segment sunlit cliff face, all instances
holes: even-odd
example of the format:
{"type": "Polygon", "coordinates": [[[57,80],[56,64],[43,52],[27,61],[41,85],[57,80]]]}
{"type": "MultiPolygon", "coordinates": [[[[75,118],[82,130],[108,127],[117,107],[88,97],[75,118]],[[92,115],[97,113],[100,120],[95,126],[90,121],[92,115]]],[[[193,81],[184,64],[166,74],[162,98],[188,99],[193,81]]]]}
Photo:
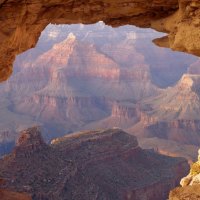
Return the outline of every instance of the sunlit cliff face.
{"type": "Polygon", "coordinates": [[[19,0],[15,1],[5,0],[0,2],[0,41],[1,45],[0,50],[0,82],[5,80],[12,74],[12,65],[16,55],[27,50],[35,46],[42,30],[50,23],[57,24],[74,24],[79,23],[90,24],[100,21],[104,21],[107,25],[115,26],[128,25],[126,24],[135,25],[141,27],[151,27],[159,31],[168,33],[168,36],[167,36],[154,42],[160,46],[169,47],[175,50],[188,52],[196,55],[200,55],[200,50],[199,35],[200,31],[199,27],[200,3],[196,0],[171,0],[167,1],[163,0],[151,0],[147,1],[141,0],[119,0],[121,1],[111,0],[74,1],[76,0],[68,1],[55,0],[47,1],[43,0],[39,1],[32,0],[28,2],[19,0]]]}

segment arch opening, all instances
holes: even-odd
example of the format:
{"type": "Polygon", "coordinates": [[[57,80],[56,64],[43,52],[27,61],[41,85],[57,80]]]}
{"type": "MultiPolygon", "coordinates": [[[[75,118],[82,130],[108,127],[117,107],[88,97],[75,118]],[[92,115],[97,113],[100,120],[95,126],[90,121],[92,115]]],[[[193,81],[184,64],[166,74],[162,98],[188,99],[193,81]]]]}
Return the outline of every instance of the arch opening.
{"type": "MultiPolygon", "coordinates": [[[[17,137],[17,132],[26,128],[37,125],[42,127],[46,141],[50,141],[54,138],[80,130],[93,129],[101,129],[118,127],[138,136],[141,144],[146,148],[153,148],[169,154],[178,150],[166,147],[171,143],[177,142],[176,146],[185,149],[192,144],[191,156],[186,157],[190,160],[195,159],[198,137],[199,118],[196,114],[196,108],[190,108],[193,96],[193,82],[198,83],[198,59],[193,56],[177,52],[173,52],[169,49],[157,47],[151,41],[156,38],[164,35],[151,29],[142,29],[131,26],[125,26],[113,28],[100,22],[93,25],[85,25],[81,24],[73,25],[50,25],[43,31],[35,48],[27,51],[18,56],[14,64],[14,72],[9,80],[1,84],[1,110],[4,114],[1,118],[2,149],[7,142],[9,151],[17,137]],[[191,131],[195,138],[189,141],[187,133],[191,131]],[[183,104],[179,105],[179,98],[184,98],[183,104]],[[192,83],[187,86],[187,81],[192,83]],[[181,86],[183,91],[179,93],[181,86]]],[[[183,151],[179,150],[178,155],[182,155],[183,151]]]]}

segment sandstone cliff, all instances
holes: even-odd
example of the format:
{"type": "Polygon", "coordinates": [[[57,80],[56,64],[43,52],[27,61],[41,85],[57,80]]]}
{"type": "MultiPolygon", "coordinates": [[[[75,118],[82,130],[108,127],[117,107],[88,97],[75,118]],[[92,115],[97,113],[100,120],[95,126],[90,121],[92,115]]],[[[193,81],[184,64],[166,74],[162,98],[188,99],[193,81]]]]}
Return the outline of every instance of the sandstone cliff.
{"type": "MultiPolygon", "coordinates": [[[[14,144],[18,131],[36,124],[45,128],[45,139],[56,137],[56,134],[60,136],[64,133],[80,130],[88,123],[101,120],[111,116],[112,120],[107,120],[105,128],[116,126],[124,127],[126,128],[138,120],[138,110],[135,117],[124,117],[128,112],[128,107],[130,107],[130,113],[134,114],[134,107],[127,105],[121,106],[118,116],[112,115],[113,102],[118,101],[130,100],[135,102],[142,98],[154,95],[159,93],[159,88],[152,84],[151,75],[151,70],[147,64],[145,56],[137,51],[135,42],[141,38],[151,38],[159,34],[148,30],[144,33],[140,30],[129,26],[113,29],[101,22],[94,25],[86,26],[82,25],[64,26],[60,26],[50,25],[43,33],[37,47],[19,56],[16,61],[16,66],[14,74],[5,84],[1,84],[0,94],[3,98],[0,101],[1,116],[0,127],[1,130],[0,135],[4,136],[3,129],[9,132],[10,141],[14,144]],[[121,112],[124,106],[126,111],[121,112]]],[[[9,144],[6,146],[1,146],[4,150],[9,144]]],[[[158,57],[155,53],[153,57],[158,57]]]]}
{"type": "Polygon", "coordinates": [[[88,130],[94,130],[99,128],[100,129],[105,129],[115,127],[119,127],[123,129],[129,128],[130,127],[137,123],[140,119],[141,115],[141,112],[139,106],[133,103],[123,102],[124,103],[115,102],[111,102],[111,104],[112,108],[111,113],[109,116],[91,123],[87,124],[83,127],[83,129],[88,130]]]}
{"type": "Polygon", "coordinates": [[[199,86],[200,76],[197,74],[184,74],[178,83],[174,86],[166,89],[159,95],[155,97],[144,100],[142,108],[141,118],[139,123],[128,130],[131,133],[133,133],[140,137],[156,137],[164,139],[167,139],[186,144],[200,145],[199,129],[200,125],[200,119],[199,115],[200,107],[199,99],[200,95],[199,91],[199,86]]]}
{"type": "Polygon", "coordinates": [[[199,2],[196,0],[179,0],[181,1],[173,0],[168,1],[158,0],[150,0],[147,2],[142,0],[138,1],[132,0],[128,1],[97,1],[95,0],[91,1],[75,2],[77,1],[64,2],[60,0],[55,0],[50,2],[42,1],[39,2],[32,0],[28,3],[19,1],[1,0],[0,5],[0,18],[1,22],[0,31],[1,36],[0,61],[1,59],[0,78],[1,81],[5,80],[12,74],[12,64],[16,55],[26,50],[35,46],[42,30],[50,23],[60,24],[85,23],[94,23],[98,21],[103,21],[107,24],[114,26],[130,24],[142,27],[151,27],[159,31],[168,33],[168,35],[161,39],[155,41],[156,44],[166,47],[170,47],[175,50],[184,51],[197,55],[200,55],[199,50],[200,48],[198,40],[199,32],[199,2]]]}
{"type": "MultiPolygon", "coordinates": [[[[136,51],[133,41],[129,41],[125,36],[116,46],[110,41],[109,48],[113,47],[114,51],[107,50],[99,45],[89,43],[77,38],[73,33],[69,33],[67,38],[58,43],[54,44],[50,49],[39,56],[30,64],[27,60],[27,64],[23,63],[20,71],[7,82],[5,91],[14,99],[13,111],[22,114],[30,116],[36,120],[46,124],[56,123],[66,127],[67,130],[79,130],[88,123],[100,120],[109,116],[112,111],[111,117],[115,117],[116,112],[114,108],[113,102],[126,100],[136,101],[159,93],[159,88],[152,84],[149,66],[145,62],[144,56],[136,51]],[[32,76],[37,73],[39,76],[32,76]],[[123,55],[119,52],[124,51],[123,55]],[[22,80],[19,76],[23,76],[22,80]]],[[[129,112],[124,103],[125,110],[119,108],[118,118],[121,111],[122,118],[129,120],[129,125],[137,120],[140,111],[134,111],[133,107],[129,112]]]]}

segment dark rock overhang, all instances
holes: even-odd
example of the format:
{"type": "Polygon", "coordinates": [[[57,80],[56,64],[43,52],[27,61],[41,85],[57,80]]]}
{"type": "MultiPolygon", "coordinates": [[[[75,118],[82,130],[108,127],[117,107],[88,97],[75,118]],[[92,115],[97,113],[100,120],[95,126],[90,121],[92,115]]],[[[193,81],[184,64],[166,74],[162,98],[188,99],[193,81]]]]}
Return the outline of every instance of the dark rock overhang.
{"type": "Polygon", "coordinates": [[[76,23],[91,24],[99,21],[103,21],[108,25],[115,27],[125,25],[135,25],[144,28],[152,28],[158,31],[168,33],[166,37],[159,39],[157,39],[153,42],[162,47],[167,47],[178,51],[182,51],[200,56],[200,4],[199,0],[115,0],[45,0],[0,0],[0,82],[8,79],[12,72],[12,66],[16,56],[17,55],[35,46],[41,33],[49,23],[56,24],[78,24],[76,23]]]}

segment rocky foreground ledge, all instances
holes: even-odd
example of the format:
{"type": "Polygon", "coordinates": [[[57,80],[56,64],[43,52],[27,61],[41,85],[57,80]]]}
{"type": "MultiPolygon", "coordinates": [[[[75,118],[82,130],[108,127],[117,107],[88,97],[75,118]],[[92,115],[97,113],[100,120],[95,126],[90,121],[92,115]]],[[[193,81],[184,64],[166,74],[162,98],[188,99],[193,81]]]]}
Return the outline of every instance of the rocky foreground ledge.
{"type": "Polygon", "coordinates": [[[192,200],[199,200],[200,198],[200,151],[199,149],[198,156],[198,161],[194,163],[191,167],[190,172],[187,176],[182,179],[180,183],[182,187],[177,188],[170,192],[170,200],[187,200],[185,199],[192,200]]]}
{"type": "MultiPolygon", "coordinates": [[[[28,195],[23,193],[19,193],[4,189],[0,189],[0,199],[3,200],[31,200],[31,197],[28,195]]],[[[5,180],[1,179],[0,180],[0,186],[4,184],[5,184],[5,180]]]]}
{"type": "Polygon", "coordinates": [[[160,155],[148,150],[141,149],[138,145],[137,139],[133,136],[126,133],[119,129],[114,129],[94,131],[88,131],[72,134],[52,141],[51,145],[45,144],[38,129],[39,128],[32,128],[22,132],[16,147],[11,154],[0,160],[0,176],[7,180],[5,187],[18,192],[25,192],[30,194],[33,200],[42,200],[46,199],[57,200],[67,199],[74,200],[96,200],[100,199],[117,200],[140,200],[144,199],[153,200],[166,200],[170,190],[178,185],[181,178],[187,174],[189,167],[186,160],[181,158],[173,158],[160,155]]]}

